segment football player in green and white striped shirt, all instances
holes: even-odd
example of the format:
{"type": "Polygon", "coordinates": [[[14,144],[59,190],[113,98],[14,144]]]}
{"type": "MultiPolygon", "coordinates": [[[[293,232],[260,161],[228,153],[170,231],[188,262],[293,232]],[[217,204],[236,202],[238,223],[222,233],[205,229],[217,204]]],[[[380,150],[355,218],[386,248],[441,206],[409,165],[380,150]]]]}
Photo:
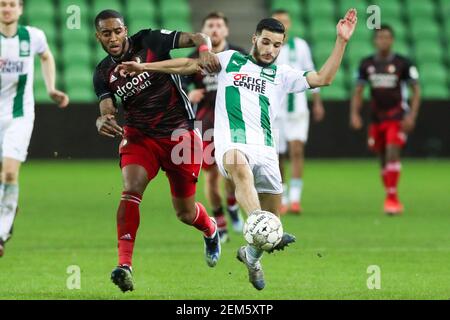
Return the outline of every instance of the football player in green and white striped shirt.
{"type": "MultiPolygon", "coordinates": [[[[314,88],[330,85],[337,72],[342,60],[346,46],[356,27],[356,10],[350,9],[337,26],[337,40],[331,55],[319,71],[298,71],[287,65],[278,65],[274,64],[283,44],[285,33],[284,24],[273,18],[261,20],[252,39],[253,45],[250,55],[246,56],[233,50],[224,51],[216,55],[220,65],[218,76],[218,88],[216,100],[214,136],[215,144],[215,156],[219,169],[224,176],[233,180],[236,186],[236,198],[248,215],[258,215],[263,210],[277,214],[281,203],[282,186],[272,126],[274,119],[281,108],[287,93],[295,93],[314,88]]],[[[118,67],[122,75],[140,73],[145,71],[184,74],[194,73],[201,69],[198,60],[183,58],[151,63],[125,62],[118,67]]],[[[260,259],[264,251],[250,244],[238,249],[238,257],[248,268],[250,281],[256,289],[261,290],[265,285],[260,259]]],[[[286,232],[275,250],[280,250],[296,239],[286,232]]]]}
{"type": "Polygon", "coordinates": [[[39,29],[28,26],[22,26],[18,24],[19,19],[23,12],[23,0],[0,0],[0,151],[1,171],[0,194],[0,258],[4,253],[4,244],[10,238],[18,202],[18,176],[21,163],[25,161],[34,123],[34,98],[33,93],[34,59],[35,55],[39,55],[41,59],[43,74],[49,96],[61,107],[66,107],[69,101],[68,96],[64,93],[55,89],[55,63],[52,54],[47,45],[45,34],[39,29]]]}

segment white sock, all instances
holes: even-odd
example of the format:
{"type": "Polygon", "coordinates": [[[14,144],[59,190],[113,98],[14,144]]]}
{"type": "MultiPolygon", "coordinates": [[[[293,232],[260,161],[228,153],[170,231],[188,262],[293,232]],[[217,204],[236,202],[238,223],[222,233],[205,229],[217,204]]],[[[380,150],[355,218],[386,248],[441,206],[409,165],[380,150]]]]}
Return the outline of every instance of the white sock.
{"type": "Polygon", "coordinates": [[[289,199],[291,203],[297,202],[301,202],[301,198],[303,183],[302,179],[291,179],[290,183],[289,198],[289,199]]]}
{"type": "Polygon", "coordinates": [[[8,240],[14,222],[18,201],[19,190],[18,185],[4,184],[2,189],[3,191],[3,196],[0,202],[0,238],[4,241],[8,240]]]}
{"type": "Polygon", "coordinates": [[[282,186],[283,188],[282,201],[282,205],[288,205],[289,201],[288,194],[288,185],[285,183],[284,182],[282,186]]]}
{"type": "Polygon", "coordinates": [[[251,266],[255,266],[259,261],[262,256],[264,251],[261,249],[259,249],[252,245],[248,244],[245,249],[246,251],[246,256],[247,260],[251,266]]]}

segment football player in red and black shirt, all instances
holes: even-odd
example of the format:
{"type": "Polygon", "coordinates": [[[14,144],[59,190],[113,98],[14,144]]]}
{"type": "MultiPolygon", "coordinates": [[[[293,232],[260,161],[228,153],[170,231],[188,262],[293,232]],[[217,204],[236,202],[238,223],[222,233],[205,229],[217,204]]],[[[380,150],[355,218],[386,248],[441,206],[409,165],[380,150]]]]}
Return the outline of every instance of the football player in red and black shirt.
{"type": "Polygon", "coordinates": [[[131,269],[134,244],[139,223],[139,205],[147,185],[157,174],[160,168],[166,172],[171,188],[172,202],[178,218],[183,222],[196,228],[204,234],[206,262],[211,267],[215,267],[220,255],[220,242],[215,221],[209,217],[203,205],[195,201],[196,182],[200,171],[202,154],[202,140],[198,130],[194,130],[193,124],[195,116],[187,96],[181,88],[180,76],[148,72],[133,76],[122,77],[116,70],[117,65],[125,61],[149,62],[170,59],[170,49],[198,46],[202,68],[209,72],[216,71],[219,66],[210,51],[210,39],[206,35],[164,30],[143,30],[129,37],[127,28],[122,15],[114,10],[104,10],[95,18],[96,37],[108,55],[96,68],[94,76],[94,88],[99,99],[101,116],[96,121],[99,134],[113,138],[119,136],[123,138],[119,150],[123,181],[123,193],[117,213],[117,222],[119,265],[111,274],[111,279],[123,291],[133,290],[133,282],[131,269]],[[116,100],[117,96],[121,101],[125,116],[125,127],[120,127],[115,118],[117,111],[116,100]],[[183,146],[181,152],[174,152],[183,146]]]}
{"type": "MultiPolygon", "coordinates": [[[[200,129],[203,133],[203,148],[204,148],[202,169],[206,179],[205,190],[205,194],[211,205],[219,230],[219,234],[222,242],[226,242],[229,238],[226,221],[223,210],[220,188],[220,174],[215,161],[214,154],[214,141],[213,136],[215,103],[217,91],[217,75],[199,72],[196,74],[184,77],[183,80],[185,87],[194,86],[193,90],[189,92],[188,96],[196,111],[196,121],[202,125],[200,129]]],[[[217,53],[228,50],[235,50],[247,54],[244,49],[233,45],[227,42],[227,38],[229,33],[228,24],[228,19],[222,12],[212,12],[203,19],[202,26],[202,32],[211,38],[213,52],[217,53]]],[[[233,228],[237,233],[242,233],[244,221],[239,213],[239,208],[235,196],[235,187],[231,180],[225,179],[225,187],[227,195],[227,210],[231,217],[233,228]]],[[[198,58],[199,54],[196,50],[190,56],[190,58],[198,58]]]]}
{"type": "Polygon", "coordinates": [[[362,60],[359,69],[358,83],[351,104],[350,123],[352,128],[361,129],[363,125],[360,112],[363,102],[363,92],[365,84],[369,84],[371,91],[371,123],[369,127],[369,135],[368,142],[369,148],[380,155],[382,179],[386,190],[386,199],[384,205],[384,210],[388,215],[402,214],[403,206],[398,198],[397,187],[400,175],[401,166],[400,157],[402,148],[406,142],[407,134],[414,129],[420,106],[420,89],[418,81],[418,72],[415,66],[406,58],[393,52],[394,33],[391,27],[385,25],[375,31],[374,42],[377,49],[376,54],[362,60]],[[407,90],[407,85],[411,86],[412,92],[411,102],[409,107],[405,94],[407,90]]]}

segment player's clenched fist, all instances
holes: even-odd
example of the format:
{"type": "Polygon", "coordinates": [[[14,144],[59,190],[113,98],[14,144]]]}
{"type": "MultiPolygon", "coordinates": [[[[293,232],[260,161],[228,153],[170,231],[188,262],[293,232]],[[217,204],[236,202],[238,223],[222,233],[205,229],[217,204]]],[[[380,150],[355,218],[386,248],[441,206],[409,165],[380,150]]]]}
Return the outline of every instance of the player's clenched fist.
{"type": "Polygon", "coordinates": [[[113,138],[117,136],[122,136],[123,134],[123,130],[117,123],[114,115],[104,115],[97,118],[96,124],[99,134],[113,138]]]}

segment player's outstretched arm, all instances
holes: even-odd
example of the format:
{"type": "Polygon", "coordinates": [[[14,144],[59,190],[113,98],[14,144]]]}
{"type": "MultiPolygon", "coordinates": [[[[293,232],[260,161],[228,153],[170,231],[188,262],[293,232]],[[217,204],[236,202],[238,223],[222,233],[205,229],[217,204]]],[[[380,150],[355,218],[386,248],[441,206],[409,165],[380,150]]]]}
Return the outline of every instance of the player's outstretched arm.
{"type": "Polygon", "coordinates": [[[351,100],[350,113],[350,127],[355,130],[360,130],[363,126],[363,121],[360,114],[363,104],[363,99],[364,85],[362,84],[357,84],[351,100]]]}
{"type": "Polygon", "coordinates": [[[212,51],[212,46],[210,38],[206,34],[200,33],[191,33],[183,32],[180,34],[178,46],[180,48],[184,48],[196,46],[199,52],[199,59],[200,63],[206,71],[206,72],[211,73],[218,72],[220,68],[220,64],[215,57],[214,53],[212,51]]]}
{"type": "Polygon", "coordinates": [[[68,106],[69,102],[69,97],[63,92],[55,88],[56,71],[54,57],[48,48],[40,57],[42,68],[42,72],[46,85],[47,91],[52,100],[57,103],[60,108],[64,108],[68,106]]]}
{"type": "Polygon", "coordinates": [[[331,84],[339,68],[345,51],[346,46],[354,31],[357,23],[357,13],[356,9],[350,9],[346,14],[344,18],[340,20],[336,27],[337,31],[337,37],[335,46],[330,56],[320,70],[316,72],[311,72],[307,74],[307,81],[311,88],[326,86],[331,84]]]}
{"type": "Polygon", "coordinates": [[[202,71],[202,67],[201,67],[198,59],[184,58],[178,58],[150,63],[139,63],[130,61],[128,62],[124,62],[117,66],[117,71],[123,76],[129,75],[133,76],[145,72],[156,72],[172,74],[187,75],[195,73],[202,71]]]}

